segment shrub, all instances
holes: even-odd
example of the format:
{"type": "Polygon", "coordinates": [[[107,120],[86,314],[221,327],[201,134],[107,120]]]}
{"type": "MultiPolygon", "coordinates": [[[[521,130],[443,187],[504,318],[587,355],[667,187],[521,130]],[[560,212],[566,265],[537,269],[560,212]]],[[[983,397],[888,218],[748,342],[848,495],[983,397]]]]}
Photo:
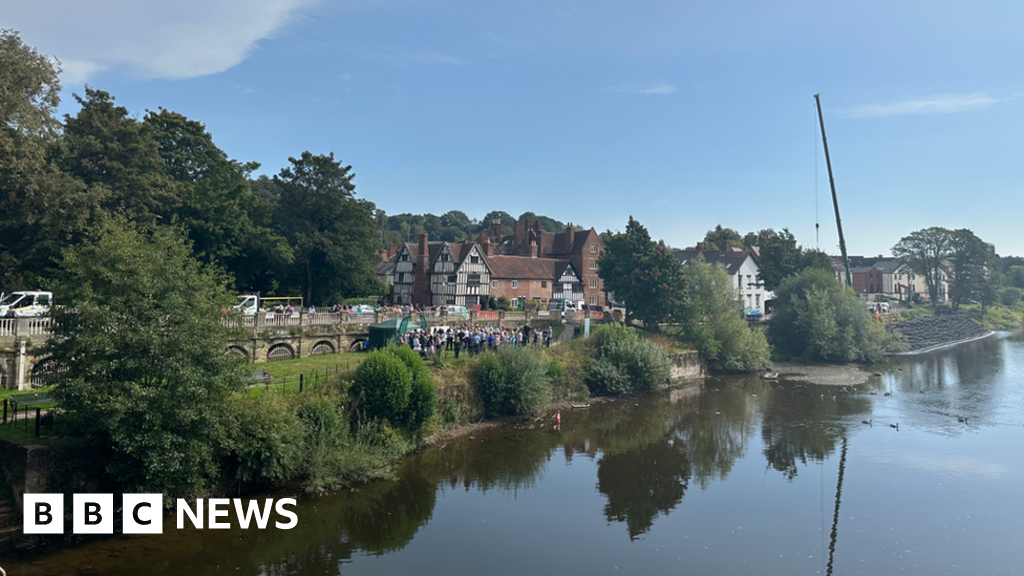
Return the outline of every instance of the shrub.
{"type": "Polygon", "coordinates": [[[392,424],[401,426],[412,432],[418,431],[435,414],[437,406],[437,394],[431,373],[418,353],[407,347],[394,345],[371,352],[357,371],[355,381],[350,391],[353,401],[357,402],[362,416],[369,418],[380,418],[392,424]]]}
{"type": "Polygon", "coordinates": [[[586,384],[587,375],[594,351],[592,339],[584,339],[580,338],[569,341],[547,350],[547,354],[551,357],[549,368],[554,398],[568,400],[584,400],[590,396],[590,391],[586,384]]]}
{"type": "Polygon", "coordinates": [[[475,379],[488,416],[518,415],[535,412],[547,405],[551,399],[551,380],[548,372],[549,368],[539,353],[530,348],[523,347],[511,348],[506,347],[499,350],[498,354],[485,354],[478,360],[475,372],[475,379]]]}
{"type": "Polygon", "coordinates": [[[406,363],[393,353],[392,349],[387,348],[370,351],[357,370],[354,382],[350,390],[350,397],[357,406],[358,411],[368,418],[379,418],[396,423],[401,422],[401,416],[407,407],[412,388],[412,375],[406,363]]]}
{"type": "Polygon", "coordinates": [[[1011,307],[1024,298],[1024,290],[1013,286],[1004,288],[1001,297],[1001,301],[1004,306],[1011,307]]]}
{"type": "Polygon", "coordinates": [[[266,394],[254,399],[240,397],[232,398],[227,405],[226,446],[229,452],[224,468],[229,480],[243,482],[270,482],[286,480],[299,473],[303,466],[302,459],[304,431],[293,410],[285,403],[266,394]]]}
{"type": "Polygon", "coordinates": [[[597,393],[613,395],[626,395],[663,389],[667,386],[671,367],[671,362],[667,354],[658,346],[643,339],[632,329],[620,324],[610,324],[599,328],[594,334],[596,357],[591,363],[587,376],[587,383],[590,389],[597,393]]]}

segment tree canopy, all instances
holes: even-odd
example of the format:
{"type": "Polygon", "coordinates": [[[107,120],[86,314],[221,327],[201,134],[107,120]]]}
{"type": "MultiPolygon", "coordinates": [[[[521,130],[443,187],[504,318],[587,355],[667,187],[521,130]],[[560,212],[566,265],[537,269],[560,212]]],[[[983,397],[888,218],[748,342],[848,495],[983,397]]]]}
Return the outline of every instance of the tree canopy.
{"type": "Polygon", "coordinates": [[[654,242],[645,228],[630,215],[625,232],[612,234],[605,241],[605,252],[598,260],[599,272],[606,291],[614,294],[615,300],[626,304],[629,318],[641,320],[645,326],[657,331],[658,323],[674,320],[682,315],[686,287],[681,265],[663,242],[654,242]]]}
{"type": "Polygon", "coordinates": [[[48,360],[43,372],[73,427],[108,458],[108,472],[129,491],[192,495],[205,489],[217,470],[217,446],[221,444],[222,418],[229,392],[241,384],[235,362],[224,354],[228,334],[219,321],[221,309],[233,303],[223,276],[192,258],[190,246],[177,229],[166,226],[143,232],[121,215],[92,231],[84,243],[65,252],[56,287],[66,305],[53,309],[52,335],[43,351],[48,360]]]}
{"type": "Polygon", "coordinates": [[[877,359],[895,343],[886,333],[881,323],[873,319],[854,292],[840,285],[829,271],[815,269],[807,269],[782,281],[775,295],[774,315],[768,331],[769,341],[781,358],[831,362],[869,362],[877,359]]]}

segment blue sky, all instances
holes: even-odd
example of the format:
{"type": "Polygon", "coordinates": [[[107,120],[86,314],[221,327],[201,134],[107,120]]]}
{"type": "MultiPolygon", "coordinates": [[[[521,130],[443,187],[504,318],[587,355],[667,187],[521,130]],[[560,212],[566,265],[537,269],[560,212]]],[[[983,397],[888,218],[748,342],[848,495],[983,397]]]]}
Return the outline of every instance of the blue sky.
{"type": "Polygon", "coordinates": [[[1019,73],[1024,46],[1024,4],[1018,1],[696,2],[525,1],[491,2],[393,0],[338,2],[310,0],[54,0],[43,2],[0,0],[0,27],[19,29],[25,42],[64,62],[62,112],[77,112],[72,95],[88,85],[107,91],[136,115],[161,106],[205,123],[219,146],[235,159],[259,161],[270,175],[304,150],[334,155],[355,168],[357,192],[390,213],[462,210],[476,219],[493,209],[517,215],[528,210],[599,229],[621,230],[630,214],[674,247],[691,245],[718,223],[743,231],[788,227],[805,246],[815,246],[816,200],[822,250],[839,253],[813,96],[820,91],[850,254],[885,254],[900,237],[925,226],[969,227],[1003,254],[1024,255],[1024,160],[1024,81],[1019,73]]]}

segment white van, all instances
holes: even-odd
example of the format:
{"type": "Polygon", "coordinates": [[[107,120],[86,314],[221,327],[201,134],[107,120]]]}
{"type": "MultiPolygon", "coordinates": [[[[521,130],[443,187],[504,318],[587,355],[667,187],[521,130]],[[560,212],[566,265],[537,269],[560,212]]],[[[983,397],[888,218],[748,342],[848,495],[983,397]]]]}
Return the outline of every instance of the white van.
{"type": "Polygon", "coordinates": [[[255,315],[259,309],[259,295],[238,295],[240,303],[234,306],[234,308],[239,310],[246,315],[255,315]]]}
{"type": "Polygon", "coordinates": [[[17,317],[38,317],[47,315],[53,303],[53,296],[51,292],[35,290],[37,291],[23,291],[13,292],[0,298],[0,317],[12,318],[17,317]]]}

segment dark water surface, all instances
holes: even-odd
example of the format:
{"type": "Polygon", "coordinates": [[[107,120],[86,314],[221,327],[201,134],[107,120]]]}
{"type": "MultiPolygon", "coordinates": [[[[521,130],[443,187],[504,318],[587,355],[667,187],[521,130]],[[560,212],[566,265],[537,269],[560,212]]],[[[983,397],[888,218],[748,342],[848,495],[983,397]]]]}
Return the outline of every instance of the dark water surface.
{"type": "Polygon", "coordinates": [[[551,574],[566,575],[615,574],[938,574],[991,575],[1024,573],[1024,340],[1004,335],[925,356],[890,360],[871,368],[883,374],[855,390],[766,381],[753,377],[713,378],[702,391],[615,402],[564,412],[561,431],[552,430],[549,419],[530,426],[489,430],[408,459],[397,480],[366,485],[357,491],[301,500],[298,528],[288,531],[177,531],[168,517],[163,536],[117,537],[51,553],[27,563],[3,563],[10,575],[62,574],[419,575],[551,574]]]}

